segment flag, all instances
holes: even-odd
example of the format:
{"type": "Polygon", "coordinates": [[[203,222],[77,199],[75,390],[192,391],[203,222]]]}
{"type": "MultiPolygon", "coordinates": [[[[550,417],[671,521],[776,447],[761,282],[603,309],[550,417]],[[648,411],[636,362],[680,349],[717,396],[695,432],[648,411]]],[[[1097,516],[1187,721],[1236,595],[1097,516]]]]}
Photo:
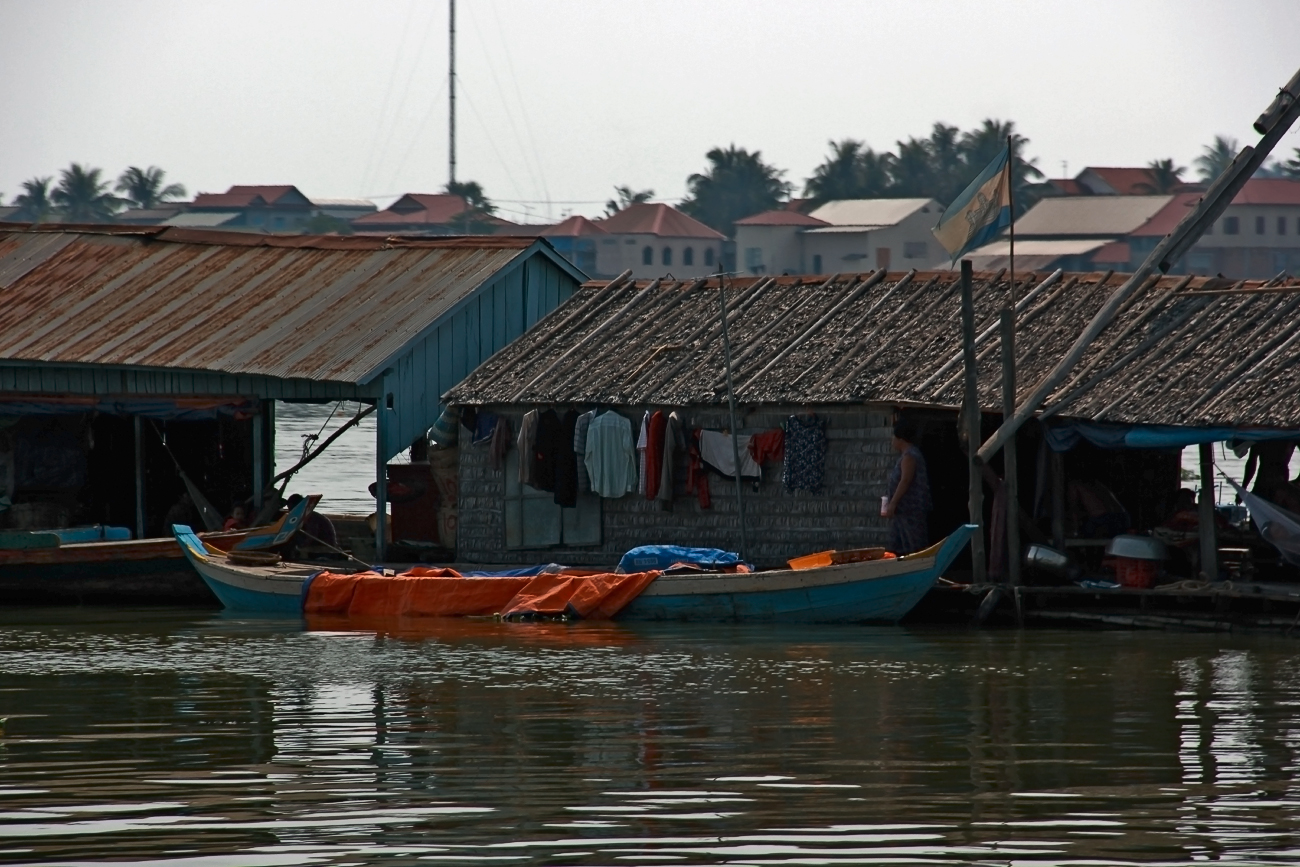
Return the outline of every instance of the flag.
{"type": "Polygon", "coordinates": [[[940,243],[949,253],[954,262],[966,253],[991,241],[1012,222],[1011,205],[1011,178],[1009,148],[1005,146],[1000,153],[962,193],[945,210],[933,232],[940,243]]]}

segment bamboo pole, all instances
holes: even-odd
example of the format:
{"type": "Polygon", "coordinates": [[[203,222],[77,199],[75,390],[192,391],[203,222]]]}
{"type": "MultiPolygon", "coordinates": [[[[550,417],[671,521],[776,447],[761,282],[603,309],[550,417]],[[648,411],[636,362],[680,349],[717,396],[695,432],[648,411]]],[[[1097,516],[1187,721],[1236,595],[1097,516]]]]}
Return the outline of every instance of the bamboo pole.
{"type": "MultiPolygon", "coordinates": [[[[1007,578],[1010,586],[1018,586],[1021,582],[1021,558],[1020,513],[1018,494],[1018,476],[1017,455],[1013,438],[1004,452],[1003,490],[1006,513],[1007,578]]],[[[1015,314],[1009,306],[1001,312],[1002,382],[1003,414],[1004,418],[1014,414],[1016,393],[1015,314]]]]}
{"type": "Polygon", "coordinates": [[[972,278],[973,268],[969,259],[963,259],[961,263],[961,313],[966,376],[965,383],[965,419],[967,426],[967,445],[969,478],[968,495],[969,522],[978,526],[971,539],[972,569],[972,581],[977,584],[985,583],[986,577],[986,562],[983,520],[983,479],[977,449],[981,433],[981,415],[978,397],[978,374],[975,350],[975,329],[972,278]]]}
{"type": "Polygon", "coordinates": [[[743,560],[748,550],[746,523],[743,494],[743,484],[738,439],[739,432],[737,421],[735,392],[732,379],[732,366],[731,351],[727,321],[727,308],[725,292],[725,282],[720,274],[718,292],[722,343],[723,341],[725,371],[731,429],[730,433],[733,455],[739,528],[740,532],[740,555],[743,560]]]}

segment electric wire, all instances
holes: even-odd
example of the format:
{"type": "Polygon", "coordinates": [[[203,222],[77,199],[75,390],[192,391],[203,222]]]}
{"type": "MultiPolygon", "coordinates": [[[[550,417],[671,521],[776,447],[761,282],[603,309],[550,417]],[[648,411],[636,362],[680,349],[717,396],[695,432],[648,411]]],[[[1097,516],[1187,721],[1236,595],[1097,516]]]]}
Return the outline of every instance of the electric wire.
{"type": "Polygon", "coordinates": [[[386,117],[389,103],[396,78],[401,55],[404,49],[415,7],[415,0],[408,0],[407,13],[396,53],[394,53],[388,81],[381,104],[379,115],[372,129],[372,139],[368,156],[363,169],[361,190],[370,185],[371,172],[380,138],[380,130],[386,117]]]}

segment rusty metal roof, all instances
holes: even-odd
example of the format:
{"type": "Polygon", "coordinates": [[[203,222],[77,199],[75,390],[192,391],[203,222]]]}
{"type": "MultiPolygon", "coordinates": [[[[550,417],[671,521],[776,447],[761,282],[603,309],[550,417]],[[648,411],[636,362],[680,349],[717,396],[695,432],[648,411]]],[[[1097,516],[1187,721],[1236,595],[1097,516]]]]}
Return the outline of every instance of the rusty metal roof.
{"type": "MultiPolygon", "coordinates": [[[[1288,278],[1271,283],[1165,276],[1140,288],[1047,403],[1048,411],[1062,416],[1129,423],[1300,428],[1300,281],[1288,278]]],[[[726,289],[736,394],[747,405],[886,404],[957,408],[962,400],[962,379],[959,275],[952,271],[837,275],[823,282],[794,277],[729,280],[726,289]]],[[[594,404],[679,406],[723,403],[726,397],[717,281],[590,282],[529,332],[492,358],[446,395],[449,402],[467,404],[594,404]]],[[[1017,364],[1022,397],[1047,374],[1125,277],[1116,273],[1017,273],[1017,364]]],[[[1001,361],[996,324],[1010,287],[1004,271],[976,274],[975,294],[981,406],[996,413],[1001,409],[1001,361]]]]}
{"type": "Polygon", "coordinates": [[[0,360],[178,369],[365,384],[454,307],[494,275],[537,247],[559,262],[544,244],[527,238],[465,237],[426,239],[324,236],[278,236],[156,227],[0,231],[0,360]]]}

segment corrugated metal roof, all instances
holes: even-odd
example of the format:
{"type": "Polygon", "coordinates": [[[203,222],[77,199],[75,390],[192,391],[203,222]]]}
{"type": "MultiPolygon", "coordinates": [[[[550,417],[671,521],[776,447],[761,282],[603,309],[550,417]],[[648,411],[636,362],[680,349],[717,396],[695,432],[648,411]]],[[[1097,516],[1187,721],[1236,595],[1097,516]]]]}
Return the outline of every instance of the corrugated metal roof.
{"type": "Polygon", "coordinates": [[[1017,220],[1015,228],[1017,236],[1056,236],[1067,237],[1092,236],[1117,238],[1134,231],[1172,201],[1174,197],[1169,195],[1129,196],[1094,195],[1096,196],[1056,197],[1043,199],[1017,220]]]}
{"type": "Polygon", "coordinates": [[[120,231],[0,231],[0,360],[185,369],[362,384],[382,371],[383,365],[464,298],[532,246],[528,239],[481,237],[435,239],[281,236],[176,229],[120,231]]]}
{"type": "Polygon", "coordinates": [[[922,198],[899,198],[895,199],[858,199],[830,201],[810,212],[810,216],[835,226],[867,226],[872,227],[896,225],[920,210],[928,207],[934,214],[936,224],[943,210],[934,199],[922,198]]]}
{"type": "MultiPolygon", "coordinates": [[[[1274,286],[1201,277],[1162,277],[1141,288],[1091,347],[1071,377],[1049,398],[1048,405],[1064,416],[1129,423],[1300,427],[1300,335],[1293,326],[1300,313],[1300,280],[1274,286]]],[[[729,328],[737,397],[743,404],[796,405],[882,403],[957,408],[962,398],[959,275],[952,270],[906,274],[844,275],[817,284],[793,277],[741,279],[728,283],[729,328]]],[[[588,284],[529,332],[484,364],[445,396],[451,403],[680,405],[721,404],[726,398],[717,283],[712,281],[588,284]]],[[[1061,357],[1125,276],[1108,273],[1063,274],[1053,282],[1041,272],[1018,274],[1017,364],[1022,395],[1033,389],[1061,357]]],[[[981,405],[1000,412],[1001,370],[996,324],[1010,288],[1003,272],[977,274],[975,286],[981,405]]]]}

